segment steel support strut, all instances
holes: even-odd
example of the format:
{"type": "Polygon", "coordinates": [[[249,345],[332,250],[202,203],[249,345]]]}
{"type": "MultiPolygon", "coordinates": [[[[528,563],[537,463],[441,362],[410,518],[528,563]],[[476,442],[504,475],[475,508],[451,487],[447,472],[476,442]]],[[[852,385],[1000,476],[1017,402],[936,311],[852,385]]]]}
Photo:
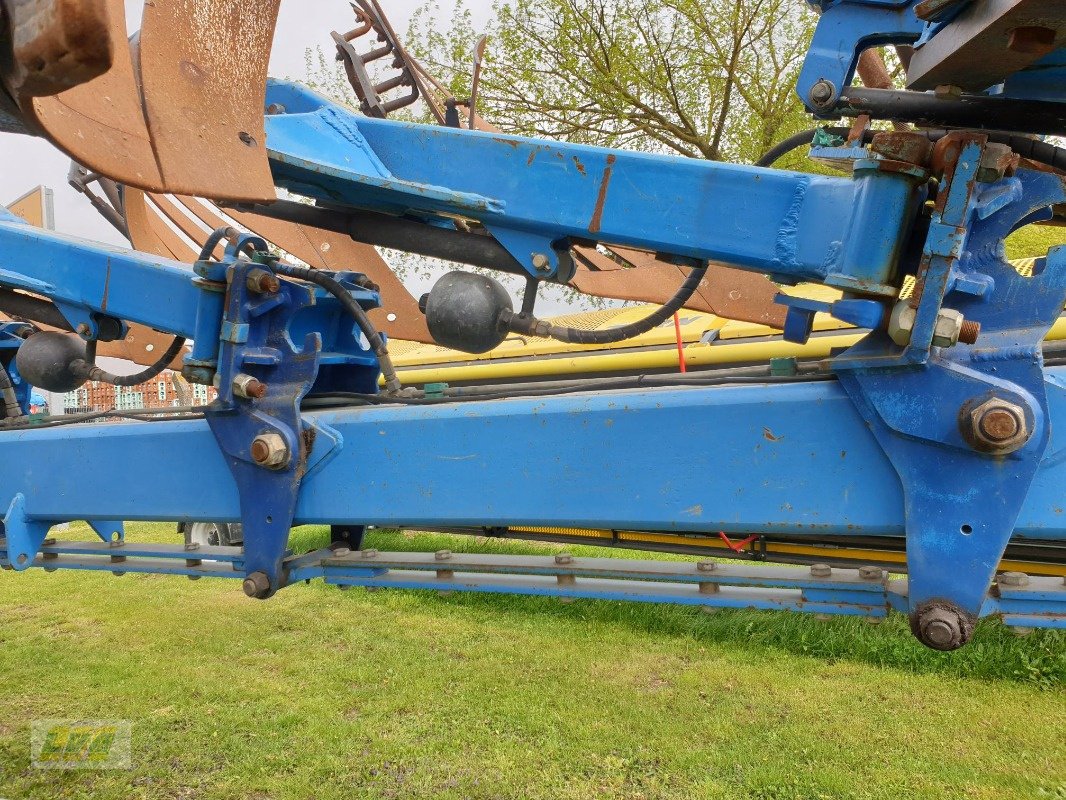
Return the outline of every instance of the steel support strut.
{"type": "Polygon", "coordinates": [[[1012,231],[1048,207],[1066,201],[1066,182],[1058,175],[1028,169],[984,183],[977,182],[984,154],[984,136],[958,135],[944,146],[954,159],[937,200],[913,300],[915,322],[909,346],[902,352],[882,333],[873,333],[845,356],[851,369],[840,372],[841,382],[872,429],[902,480],[906,514],[910,621],[916,637],[932,648],[950,650],[966,644],[1050,440],[1049,391],[1061,396],[1062,386],[1045,380],[1040,348],[1043,338],[1066,301],[1066,248],[1053,249],[1032,277],[1024,277],[1005,260],[1001,242],[1012,231]],[[979,342],[948,347],[933,346],[945,297],[951,294],[952,306],[981,328],[979,342]],[[884,369],[886,354],[923,365],[913,369],[884,369]]]}
{"type": "MultiPolygon", "coordinates": [[[[883,619],[892,611],[907,611],[908,580],[891,578],[880,568],[839,569],[817,564],[806,569],[758,565],[574,557],[570,555],[530,556],[455,553],[445,550],[429,553],[353,551],[345,547],[324,549],[286,558],[282,572],[289,584],[318,579],[337,586],[493,593],[683,605],[711,609],[755,609],[883,619]]],[[[117,562],[114,547],[78,542],[47,542],[32,566],[53,569],[182,575],[195,579],[204,577],[239,578],[247,572],[241,548],[168,545],[125,545],[117,562]]],[[[1001,578],[984,599],[979,616],[998,616],[1014,628],[1066,628],[1066,586],[1060,578],[1037,578],[1012,573],[1001,578]]],[[[8,561],[0,539],[0,564],[8,561]]]]}

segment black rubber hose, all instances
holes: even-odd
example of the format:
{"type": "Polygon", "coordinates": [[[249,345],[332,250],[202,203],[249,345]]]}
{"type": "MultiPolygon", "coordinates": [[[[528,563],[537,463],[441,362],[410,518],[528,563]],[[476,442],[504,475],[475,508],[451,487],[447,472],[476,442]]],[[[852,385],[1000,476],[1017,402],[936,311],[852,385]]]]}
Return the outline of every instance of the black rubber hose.
{"type": "Polygon", "coordinates": [[[400,391],[401,384],[384,341],[363,309],[339,282],[318,270],[281,263],[275,263],[272,268],[279,274],[313,283],[325,289],[338,299],[366,337],[372,349],[377,356],[386,387],[386,392],[391,394],[400,391]]]}
{"type": "MultiPolygon", "coordinates": [[[[1021,157],[1050,166],[1056,169],[1066,171],[1066,148],[1061,148],[1047,142],[1021,135],[1007,132],[989,131],[982,131],[988,138],[990,142],[1007,145],[1021,157]]],[[[845,137],[850,133],[850,128],[831,127],[827,128],[814,128],[797,133],[774,146],[753,164],[759,167],[770,167],[781,158],[794,150],[810,145],[816,133],[820,130],[836,136],[845,137]]],[[[927,129],[915,132],[925,136],[934,143],[947,135],[949,131],[938,129],[927,129]]],[[[863,137],[863,143],[868,144],[879,130],[866,130],[863,137]]]]}
{"type": "Polygon", "coordinates": [[[228,239],[234,236],[238,232],[231,226],[220,226],[213,231],[208,237],[200,251],[198,258],[201,261],[209,260],[216,246],[224,239],[228,239]]]}
{"type": "Polygon", "coordinates": [[[125,376],[121,376],[110,373],[88,361],[78,359],[72,363],[71,368],[77,373],[85,376],[87,380],[101,381],[112,385],[125,387],[137,385],[155,377],[168,367],[175,357],[180,353],[186,342],[184,337],[176,336],[162,356],[154,363],[141,372],[125,376]]]}
{"type": "Polygon", "coordinates": [[[641,320],[622,326],[605,330],[585,330],[555,325],[528,315],[504,311],[499,318],[500,323],[513,332],[552,338],[565,342],[581,344],[607,344],[632,338],[648,331],[660,324],[677,312],[695,292],[708,270],[705,264],[692,270],[680,288],[668,302],[641,320]]]}
{"type": "Polygon", "coordinates": [[[759,167],[770,167],[781,158],[791,152],[804,146],[809,146],[817,132],[821,130],[836,136],[846,137],[851,130],[847,128],[839,127],[835,128],[815,128],[799,132],[780,142],[760,157],[753,165],[759,167]]]}

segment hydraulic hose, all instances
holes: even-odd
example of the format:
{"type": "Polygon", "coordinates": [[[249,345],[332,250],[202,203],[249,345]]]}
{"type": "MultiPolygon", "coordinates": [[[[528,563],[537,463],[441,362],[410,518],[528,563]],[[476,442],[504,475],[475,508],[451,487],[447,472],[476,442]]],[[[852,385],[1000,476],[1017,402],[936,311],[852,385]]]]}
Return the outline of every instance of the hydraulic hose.
{"type": "Polygon", "coordinates": [[[321,287],[337,298],[366,337],[373,351],[377,355],[382,374],[385,380],[386,393],[392,394],[400,391],[401,385],[384,340],[373,325],[366,313],[350,294],[338,281],[319,270],[279,263],[273,264],[273,269],[279,274],[313,283],[321,287]]]}
{"type": "Polygon", "coordinates": [[[198,255],[199,260],[204,261],[210,258],[216,246],[224,239],[234,238],[239,233],[231,226],[220,226],[213,231],[205,241],[198,255]]]}
{"type": "Polygon", "coordinates": [[[122,387],[134,386],[154,378],[164,370],[182,350],[186,341],[184,337],[176,336],[169,347],[155,363],[140,372],[131,375],[121,376],[107,372],[90,361],[78,359],[71,364],[71,369],[76,373],[84,376],[88,380],[99,381],[122,387]]]}
{"type": "Polygon", "coordinates": [[[526,314],[506,310],[499,316],[499,323],[513,332],[556,339],[565,342],[581,344],[604,344],[622,341],[645,333],[668,319],[687,302],[695,292],[707,271],[707,264],[693,269],[673,297],[665,304],[642,319],[624,326],[603,330],[585,330],[555,325],[526,314]]]}

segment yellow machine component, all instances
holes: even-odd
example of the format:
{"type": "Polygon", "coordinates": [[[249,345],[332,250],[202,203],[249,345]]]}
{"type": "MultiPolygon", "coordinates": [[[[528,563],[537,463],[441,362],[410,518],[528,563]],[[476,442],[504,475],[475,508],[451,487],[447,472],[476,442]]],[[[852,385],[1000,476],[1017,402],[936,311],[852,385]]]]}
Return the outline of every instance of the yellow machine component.
{"type": "MultiPolygon", "coordinates": [[[[467,384],[592,374],[628,374],[679,370],[679,356],[672,319],[655,329],[625,342],[612,345],[575,345],[544,338],[513,336],[488,353],[473,355],[434,345],[392,341],[389,348],[401,379],[407,386],[432,383],[467,384]]],[[[865,334],[854,333],[850,326],[823,314],[816,315],[813,337],[804,345],[784,341],[780,332],[763,325],[728,320],[707,313],[683,310],[679,317],[685,364],[690,370],[728,364],[766,364],[772,358],[818,359],[828,357],[832,351],[853,345],[865,334]]],[[[556,317],[553,323],[589,329],[606,329],[644,318],[654,307],[644,305],[556,317]]],[[[817,299],[832,299],[840,294],[824,287],[802,286],[790,291],[817,299]]],[[[1055,324],[1047,336],[1048,341],[1066,340],[1066,315],[1055,324]]]]}
{"type": "MultiPolygon", "coordinates": [[[[819,560],[860,564],[880,564],[893,571],[906,569],[906,554],[901,550],[835,545],[815,542],[801,543],[766,541],[737,550],[722,539],[704,535],[661,533],[554,527],[512,527],[507,529],[508,534],[592,545],[621,545],[637,549],[643,546],[653,548],[657,545],[673,547],[683,546],[687,552],[705,552],[709,555],[748,558],[759,555],[770,561],[793,559],[806,562],[819,560]]],[[[1029,574],[1056,577],[1066,577],[1066,565],[1022,560],[1004,559],[1000,565],[1000,571],[1019,571],[1029,574]]]]}

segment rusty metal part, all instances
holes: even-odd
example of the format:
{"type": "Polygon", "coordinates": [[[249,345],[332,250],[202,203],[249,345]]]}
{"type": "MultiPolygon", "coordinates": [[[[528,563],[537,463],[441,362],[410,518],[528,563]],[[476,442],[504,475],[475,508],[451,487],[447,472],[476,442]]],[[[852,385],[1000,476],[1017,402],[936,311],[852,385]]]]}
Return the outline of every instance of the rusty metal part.
{"type": "Polygon", "coordinates": [[[267,390],[267,386],[253,376],[241,373],[236,376],[233,381],[233,390],[235,395],[243,398],[260,399],[266,396],[267,390]]]}
{"type": "Polygon", "coordinates": [[[933,142],[923,133],[900,131],[886,132],[875,133],[870,144],[871,152],[892,160],[915,165],[925,168],[929,166],[933,152],[933,142]]]}
{"type": "MultiPolygon", "coordinates": [[[[170,334],[159,332],[145,326],[133,324],[129,326],[129,332],[123,340],[97,342],[97,355],[128,360],[143,366],[153,365],[172,343],[173,338],[170,334]]],[[[0,311],[12,318],[34,321],[44,330],[70,331],[71,326],[54,305],[44,300],[18,292],[6,291],[0,294],[0,311]]],[[[99,177],[72,171],[80,181],[99,180],[102,191],[111,202],[118,200],[121,193],[112,183],[99,177]]],[[[102,198],[93,196],[103,208],[109,209],[125,235],[125,223],[116,207],[109,204],[102,198]]],[[[153,248],[140,248],[161,256],[174,257],[170,251],[158,244],[158,240],[152,238],[153,248]]],[[[134,198],[133,208],[137,208],[136,198],[142,195],[134,190],[128,190],[125,196],[134,198]]],[[[173,368],[180,368],[182,359],[180,354],[169,364],[173,368]]]]}
{"type": "Polygon", "coordinates": [[[872,88],[888,89],[893,88],[891,76],[880,53],[875,49],[867,49],[860,54],[857,65],[857,72],[865,87],[872,88]]]}
{"type": "Polygon", "coordinates": [[[226,213],[239,223],[314,268],[333,270],[352,270],[364,273],[379,287],[383,307],[370,311],[368,315],[376,328],[392,338],[429,343],[433,342],[416,300],[373,246],[355,242],[346,234],[271,218],[254,212],[228,209],[226,213]]]}
{"type": "Polygon", "coordinates": [[[254,438],[250,447],[250,454],[254,462],[269,469],[282,469],[291,461],[291,454],[288,446],[280,434],[274,433],[264,433],[254,438]]]}
{"type": "Polygon", "coordinates": [[[276,197],[264,146],[263,104],[267,64],[279,0],[250,0],[237,4],[219,0],[171,0],[165,3],[146,3],[141,31],[134,51],[127,43],[123,0],[109,0],[107,37],[112,51],[111,68],[97,78],[51,97],[37,97],[25,112],[52,142],[91,170],[127,185],[154,191],[189,193],[238,200],[271,200],[276,197]]]}
{"type": "Polygon", "coordinates": [[[468,115],[468,129],[475,129],[477,100],[484,57],[487,44],[487,36],[482,35],[479,39],[474,48],[474,65],[471,84],[468,115]]]}
{"type": "Polygon", "coordinates": [[[980,91],[999,83],[1014,73],[1029,66],[1042,57],[1066,44],[1066,16],[1063,12],[1061,0],[1003,0],[999,2],[972,3],[940,31],[914,53],[908,74],[909,88],[920,91],[931,90],[940,85],[956,86],[966,91],[980,91]]]}
{"type": "Polygon", "coordinates": [[[968,0],[924,0],[915,6],[914,11],[916,17],[924,21],[930,21],[939,17],[968,0]]]}
{"type": "Polygon", "coordinates": [[[136,250],[189,263],[197,259],[196,251],[163,222],[159,214],[149,206],[146,193],[128,186],[123,191],[124,206],[123,213],[131,244],[136,250]]]}
{"type": "Polygon", "coordinates": [[[1006,176],[1013,176],[1020,162],[1020,157],[1012,151],[1008,145],[996,143],[988,143],[984,149],[976,178],[980,182],[994,183],[1006,176]]]}
{"type": "Polygon", "coordinates": [[[24,106],[30,97],[54,95],[89,81],[106,72],[111,66],[113,55],[112,42],[108,35],[109,8],[106,0],[4,0],[0,5],[0,23],[6,22],[0,35],[0,80],[17,104],[24,106]]]}
{"type": "Polygon", "coordinates": [[[352,6],[356,16],[356,27],[343,35],[332,32],[332,36],[338,47],[338,57],[344,64],[349,81],[361,103],[363,112],[371,116],[385,117],[390,113],[421,99],[438,124],[446,124],[446,106],[452,102],[469,128],[485,131],[499,132],[498,128],[485,121],[475,110],[480,71],[480,62],[484,52],[484,36],[475,47],[475,61],[470,100],[457,100],[447,86],[430,73],[404,47],[377,0],[357,0],[352,6]],[[366,64],[392,54],[391,67],[398,71],[395,75],[375,83],[366,70],[366,64]],[[376,41],[383,44],[362,55],[357,52],[353,44],[356,40],[373,33],[376,41]],[[410,87],[409,95],[386,100],[381,96],[400,87],[410,87]]]}
{"type": "Polygon", "coordinates": [[[356,0],[351,4],[356,17],[356,27],[343,35],[336,32],[331,33],[350,83],[360,101],[362,112],[368,116],[384,118],[390,113],[413,104],[420,98],[420,86],[411,61],[376,0],[356,0]],[[398,73],[376,82],[367,69],[367,65],[391,57],[389,66],[398,73]],[[375,43],[368,52],[360,53],[352,42],[371,34],[375,43]],[[382,96],[398,88],[405,88],[407,93],[387,100],[382,96]]]}
{"type": "Polygon", "coordinates": [[[280,290],[280,281],[275,275],[267,270],[253,269],[248,274],[246,280],[247,289],[256,294],[274,294],[280,290]]]}
{"type": "Polygon", "coordinates": [[[273,199],[276,195],[265,150],[264,106],[267,69],[280,0],[171,0],[146,3],[139,40],[140,79],[149,132],[164,181],[160,189],[168,192],[234,199],[273,199]]]}
{"type": "MultiPolygon", "coordinates": [[[[879,89],[894,89],[892,77],[879,50],[875,48],[864,50],[860,55],[857,64],[857,72],[865,87],[879,89]]],[[[899,131],[911,130],[911,126],[905,122],[891,121],[893,129],[899,131]]]]}
{"type": "Polygon", "coordinates": [[[35,98],[24,111],[52,142],[78,162],[99,173],[123,183],[139,186],[160,187],[162,178],[151,144],[134,70],[134,65],[127,39],[123,0],[108,0],[109,15],[108,36],[113,53],[111,68],[95,79],[53,96],[35,98]]]}
{"type": "Polygon", "coordinates": [[[959,422],[962,434],[972,447],[983,452],[999,455],[1010,453],[1022,447],[1028,440],[1032,434],[1025,409],[1016,403],[997,397],[992,397],[974,406],[967,404],[960,412],[959,422]]]}
{"type": "Polygon", "coordinates": [[[958,338],[959,342],[964,344],[971,345],[976,343],[979,337],[981,329],[981,323],[971,320],[964,320],[961,326],[958,338]]]}
{"type": "MultiPolygon", "coordinates": [[[[131,243],[135,249],[186,262],[195,261],[198,251],[212,230],[235,223],[261,236],[275,246],[317,269],[360,271],[378,285],[384,307],[368,312],[375,327],[392,338],[431,343],[432,339],[416,301],[374,247],[354,241],[346,234],[264,216],[251,211],[226,209],[227,218],[210,202],[187,196],[152,195],[127,187],[123,191],[125,220],[131,243]],[[180,229],[187,240],[173,230],[172,225],[180,229]]],[[[214,254],[217,259],[223,253],[220,246],[214,254]]]]}

